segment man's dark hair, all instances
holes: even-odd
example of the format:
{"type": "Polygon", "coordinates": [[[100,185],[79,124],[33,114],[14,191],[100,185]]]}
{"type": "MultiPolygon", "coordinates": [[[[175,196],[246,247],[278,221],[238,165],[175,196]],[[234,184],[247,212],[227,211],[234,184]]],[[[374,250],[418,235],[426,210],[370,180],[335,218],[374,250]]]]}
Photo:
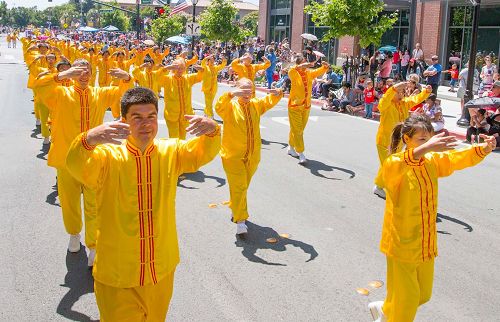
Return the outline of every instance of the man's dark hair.
{"type": "Polygon", "coordinates": [[[138,87],[127,90],[122,97],[121,102],[121,113],[124,118],[132,105],[143,104],[153,104],[158,113],[158,100],[156,94],[151,90],[147,88],[142,87],[138,87]]]}
{"type": "Polygon", "coordinates": [[[71,67],[71,63],[70,65],[69,61],[66,60],[62,60],[60,61],[56,64],[56,68],[59,72],[61,66],[67,66],[71,67]]]}

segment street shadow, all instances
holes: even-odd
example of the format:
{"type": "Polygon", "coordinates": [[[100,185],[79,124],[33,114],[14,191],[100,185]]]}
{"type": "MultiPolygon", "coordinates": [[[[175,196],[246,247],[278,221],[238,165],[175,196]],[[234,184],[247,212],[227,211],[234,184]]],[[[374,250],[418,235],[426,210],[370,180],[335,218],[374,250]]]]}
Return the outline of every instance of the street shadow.
{"type": "Polygon", "coordinates": [[[224,186],[226,183],[226,179],[219,177],[214,176],[206,175],[201,171],[196,171],[198,172],[190,173],[186,173],[180,176],[178,180],[177,186],[182,188],[189,189],[200,189],[195,187],[185,185],[184,182],[189,181],[200,183],[203,183],[210,179],[216,181],[218,185],[215,187],[218,188],[224,186]]]}
{"type": "Polygon", "coordinates": [[[309,169],[312,174],[319,177],[331,180],[342,180],[346,178],[328,177],[319,172],[321,171],[332,172],[336,170],[343,173],[348,175],[348,179],[352,179],[357,175],[354,171],[347,169],[328,165],[320,161],[308,159],[306,163],[301,165],[305,168],[309,169]]]}
{"type": "Polygon", "coordinates": [[[47,195],[46,199],[46,203],[47,203],[54,206],[60,207],[60,204],[56,202],[58,195],[58,193],[57,182],[52,188],[53,191],[49,194],[47,195]]]}
{"type": "Polygon", "coordinates": [[[47,160],[46,156],[48,153],[50,148],[50,144],[42,144],[42,148],[39,150],[41,151],[40,153],[36,155],[36,157],[43,160],[47,160]]]}
{"type": "Polygon", "coordinates": [[[87,265],[87,256],[85,248],[82,245],[80,251],[77,253],[73,253],[67,252],[66,261],[67,271],[64,282],[61,286],[69,288],[68,292],[63,297],[60,301],[56,310],[58,314],[72,321],[91,322],[96,322],[100,320],[94,320],[85,314],[74,310],[73,309],[74,304],[85,294],[94,293],[94,283],[91,270],[87,265]]]}
{"type": "Polygon", "coordinates": [[[40,134],[41,134],[41,128],[40,126],[36,126],[33,130],[32,128],[32,133],[30,135],[31,138],[40,139],[42,139],[37,136],[40,134]]]}
{"type": "MultiPolygon", "coordinates": [[[[269,141],[265,139],[261,139],[262,145],[265,145],[270,146],[272,144],[280,145],[282,150],[283,149],[284,149],[288,147],[288,144],[280,142],[273,141],[269,141]]],[[[265,149],[264,147],[263,149],[265,149]]]]}
{"type": "Polygon", "coordinates": [[[235,245],[242,248],[242,255],[252,262],[266,265],[279,266],[287,266],[286,264],[270,262],[256,255],[258,250],[269,249],[278,252],[283,252],[287,250],[286,247],[288,245],[299,248],[311,257],[305,262],[310,262],[316,258],[318,254],[313,246],[306,243],[288,238],[281,238],[275,230],[269,227],[260,226],[249,221],[245,221],[249,232],[241,237],[237,234],[236,238],[235,245]],[[268,243],[267,238],[275,238],[279,241],[275,243],[268,243]]]}
{"type": "MultiPolygon", "coordinates": [[[[459,225],[463,227],[464,230],[468,232],[472,232],[474,228],[470,225],[458,219],[448,216],[438,213],[437,216],[436,223],[444,222],[442,221],[445,220],[459,225]]],[[[440,234],[450,235],[452,234],[446,231],[436,230],[438,231],[436,232],[440,234]]]]}

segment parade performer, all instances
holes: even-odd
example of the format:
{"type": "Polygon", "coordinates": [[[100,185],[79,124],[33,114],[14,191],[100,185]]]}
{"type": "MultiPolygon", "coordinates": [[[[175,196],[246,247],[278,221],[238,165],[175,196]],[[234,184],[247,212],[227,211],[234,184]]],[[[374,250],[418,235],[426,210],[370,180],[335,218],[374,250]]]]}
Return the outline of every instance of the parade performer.
{"type": "Polygon", "coordinates": [[[438,253],[436,228],[438,189],[438,178],[449,176],[455,171],[476,165],[484,159],[496,146],[495,137],[482,135],[485,143],[458,150],[452,150],[456,143],[455,137],[445,137],[443,133],[434,136],[432,124],[426,116],[414,115],[395,127],[392,135],[391,150],[392,154],[384,162],[381,172],[381,183],[387,194],[380,249],[387,257],[387,295],[385,301],[372,302],[368,305],[374,321],[405,322],[413,321],[419,306],[429,301],[432,291],[434,268],[434,260],[438,253]],[[407,147],[403,152],[397,152],[402,142],[407,147]]]}
{"type": "Polygon", "coordinates": [[[148,88],[152,90],[156,93],[159,93],[160,84],[159,80],[164,72],[164,69],[154,70],[155,63],[154,60],[146,56],[143,64],[136,68],[132,71],[132,75],[135,81],[139,86],[148,88]]]}
{"type": "MultiPolygon", "coordinates": [[[[117,51],[110,56],[115,58],[113,62],[113,68],[116,68],[129,72],[131,66],[135,61],[135,59],[131,59],[125,60],[125,52],[123,51],[117,51]]],[[[120,118],[120,102],[116,101],[111,107],[112,116],[117,120],[120,118]]],[[[120,80],[115,78],[112,78],[111,84],[112,86],[116,86],[119,84],[120,80]]]]}
{"type": "Polygon", "coordinates": [[[222,139],[221,156],[224,169],[228,180],[230,193],[230,207],[232,211],[232,221],[237,224],[237,235],[247,233],[246,221],[249,216],[247,208],[247,190],[260,161],[261,148],[260,119],[262,115],[277,104],[283,96],[283,92],[279,89],[272,92],[263,98],[252,98],[253,92],[253,84],[251,80],[244,78],[237,81],[237,87],[235,91],[223,94],[219,99],[215,107],[216,111],[221,117],[224,123],[224,129],[222,139]],[[235,96],[238,100],[232,100],[235,96]]]}
{"type": "Polygon", "coordinates": [[[218,73],[225,67],[227,63],[225,58],[220,64],[216,65],[214,63],[214,58],[211,54],[203,59],[201,65],[203,69],[202,93],[204,93],[205,101],[205,105],[204,114],[209,117],[213,119],[213,101],[217,92],[218,86],[218,73]]]}
{"type": "MultiPolygon", "coordinates": [[[[392,131],[396,124],[405,120],[409,115],[410,109],[420,103],[426,100],[428,96],[432,93],[432,87],[428,86],[419,94],[406,97],[405,95],[405,91],[408,85],[408,82],[402,82],[390,87],[383,95],[378,105],[378,108],[380,112],[380,121],[376,138],[376,144],[381,167],[386,158],[390,155],[389,149],[392,131]]],[[[385,193],[381,186],[380,169],[375,181],[375,186],[372,192],[381,198],[385,198],[385,193]]]]}
{"type": "Polygon", "coordinates": [[[186,127],[189,125],[183,115],[194,115],[191,98],[192,94],[192,86],[196,83],[201,82],[203,75],[203,71],[191,74],[186,73],[186,67],[184,59],[176,59],[172,64],[165,67],[166,71],[173,71],[170,73],[164,73],[160,78],[160,85],[163,86],[165,95],[164,102],[164,115],[168,129],[170,138],[175,138],[186,139],[186,127]]]}
{"type": "Polygon", "coordinates": [[[110,53],[109,51],[104,51],[100,53],[101,57],[97,60],[97,65],[99,72],[98,81],[99,87],[101,87],[110,86],[112,79],[109,74],[110,69],[113,67],[113,63],[111,59],[109,59],[110,53]]]}
{"type": "Polygon", "coordinates": [[[52,90],[47,92],[40,100],[48,107],[53,122],[51,128],[52,142],[48,155],[48,165],[57,169],[57,175],[58,193],[62,210],[64,224],[67,232],[70,236],[68,251],[73,252],[78,252],[80,248],[80,232],[82,228],[81,203],[80,198],[83,190],[84,202],[84,211],[86,230],[85,243],[90,250],[89,259],[89,266],[92,265],[95,252],[96,226],[95,191],[85,186],[73,178],[66,169],[65,160],[69,147],[73,139],[79,134],[102,123],[106,108],[119,100],[121,96],[132,84],[130,75],[123,70],[115,69],[110,70],[110,75],[122,80],[119,86],[114,86],[99,88],[88,86],[91,78],[91,68],[86,60],[80,59],[75,61],[72,67],[66,71],[56,74],[52,78],[52,90]],[[71,79],[75,83],[69,87],[59,86],[63,81],[71,79]]]}
{"type": "MultiPolygon", "coordinates": [[[[256,73],[261,70],[264,70],[271,66],[271,62],[264,55],[262,58],[264,61],[264,63],[256,64],[252,64],[253,56],[249,53],[245,53],[242,57],[235,59],[231,62],[231,67],[236,74],[237,74],[238,78],[246,78],[251,80],[253,85],[255,79],[256,73]]],[[[255,84],[253,90],[253,97],[255,97],[255,84]]]]}
{"type": "Polygon", "coordinates": [[[307,62],[302,55],[298,55],[295,60],[296,65],[290,68],[288,73],[291,83],[288,105],[288,112],[290,127],[288,154],[299,159],[299,163],[303,164],[307,162],[304,152],[305,148],[304,143],[303,134],[308,121],[311,106],[312,86],[312,81],[329,70],[329,63],[323,62],[321,67],[314,69],[309,69],[315,64],[307,62]]]}
{"type": "Polygon", "coordinates": [[[215,157],[220,149],[220,130],[215,121],[199,116],[186,116],[190,124],[188,132],[199,137],[186,141],[175,139],[154,140],[158,130],[158,105],[156,93],[148,89],[139,87],[126,92],[121,101],[123,121],[104,124],[81,134],[73,141],[66,161],[69,172],[86,186],[96,190],[98,203],[99,233],[97,244],[97,254],[93,270],[95,295],[102,322],[126,321],[165,321],[173,289],[174,273],[179,260],[179,252],[175,219],[175,199],[178,176],[183,173],[196,171],[215,157]],[[127,139],[121,145],[119,139],[127,139]]]}

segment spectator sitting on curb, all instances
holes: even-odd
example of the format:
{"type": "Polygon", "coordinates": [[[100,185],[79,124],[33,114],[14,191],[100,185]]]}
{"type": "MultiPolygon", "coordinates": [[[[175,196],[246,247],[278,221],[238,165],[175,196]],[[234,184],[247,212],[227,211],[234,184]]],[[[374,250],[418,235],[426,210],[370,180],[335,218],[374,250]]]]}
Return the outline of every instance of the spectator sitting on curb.
{"type": "Polygon", "coordinates": [[[497,146],[497,150],[500,149],[500,107],[498,107],[494,113],[487,117],[487,122],[490,126],[488,133],[488,135],[494,136],[496,138],[497,146]]]}
{"type": "Polygon", "coordinates": [[[422,108],[416,110],[415,113],[425,114],[430,120],[435,133],[441,132],[444,128],[444,120],[441,106],[436,102],[437,98],[435,94],[430,94],[428,98],[425,101],[425,103],[422,108]]]}
{"type": "Polygon", "coordinates": [[[477,135],[482,134],[486,134],[489,132],[490,126],[487,121],[486,113],[486,109],[479,109],[475,115],[471,119],[470,125],[467,129],[466,136],[466,142],[471,143],[475,141],[477,135]]]}

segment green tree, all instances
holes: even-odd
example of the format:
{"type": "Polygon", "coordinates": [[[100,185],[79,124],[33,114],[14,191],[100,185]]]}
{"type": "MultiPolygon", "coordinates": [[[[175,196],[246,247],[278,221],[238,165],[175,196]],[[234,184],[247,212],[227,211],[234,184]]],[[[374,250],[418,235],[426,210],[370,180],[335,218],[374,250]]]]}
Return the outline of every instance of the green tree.
{"type": "Polygon", "coordinates": [[[37,12],[36,8],[16,7],[10,10],[9,14],[10,18],[10,22],[13,26],[18,27],[25,27],[29,24],[32,23],[37,12]]]}
{"type": "Polygon", "coordinates": [[[117,10],[112,11],[114,12],[107,12],[102,14],[101,17],[101,26],[104,27],[110,25],[112,25],[116,27],[121,31],[128,31],[130,26],[130,21],[128,17],[122,12],[117,10]]]}
{"type": "Polygon", "coordinates": [[[327,26],[329,27],[322,40],[324,41],[345,36],[358,36],[361,47],[366,47],[371,44],[380,45],[381,38],[386,31],[391,28],[398,18],[397,13],[386,15],[381,14],[384,9],[384,2],[379,0],[326,0],[322,3],[316,2],[312,2],[305,7],[305,12],[311,15],[312,21],[318,26],[327,26]]]}
{"type": "Polygon", "coordinates": [[[5,25],[8,23],[9,19],[9,11],[7,7],[7,3],[5,1],[1,1],[0,4],[0,24],[5,25]]]}
{"type": "Polygon", "coordinates": [[[217,40],[225,42],[231,41],[240,42],[246,35],[246,30],[242,29],[240,25],[236,21],[236,16],[238,12],[232,0],[212,0],[209,6],[200,14],[199,21],[202,34],[209,40],[215,41],[217,40]]]}
{"type": "Polygon", "coordinates": [[[184,28],[183,22],[182,24],[183,19],[180,15],[176,15],[169,17],[170,11],[170,7],[164,6],[165,12],[158,18],[154,20],[151,24],[151,29],[149,33],[155,40],[158,43],[162,43],[168,38],[172,36],[179,35],[184,28]]]}
{"type": "Polygon", "coordinates": [[[96,27],[100,27],[100,20],[101,14],[98,9],[94,8],[93,8],[89,10],[86,15],[87,24],[92,23],[93,26],[96,27]]]}
{"type": "Polygon", "coordinates": [[[258,23],[259,13],[257,12],[252,12],[242,17],[240,22],[249,33],[249,36],[256,36],[258,32],[258,23]]]}
{"type": "Polygon", "coordinates": [[[155,15],[155,10],[151,7],[144,7],[140,9],[140,15],[141,19],[148,18],[148,17],[151,18],[155,15]]]}

